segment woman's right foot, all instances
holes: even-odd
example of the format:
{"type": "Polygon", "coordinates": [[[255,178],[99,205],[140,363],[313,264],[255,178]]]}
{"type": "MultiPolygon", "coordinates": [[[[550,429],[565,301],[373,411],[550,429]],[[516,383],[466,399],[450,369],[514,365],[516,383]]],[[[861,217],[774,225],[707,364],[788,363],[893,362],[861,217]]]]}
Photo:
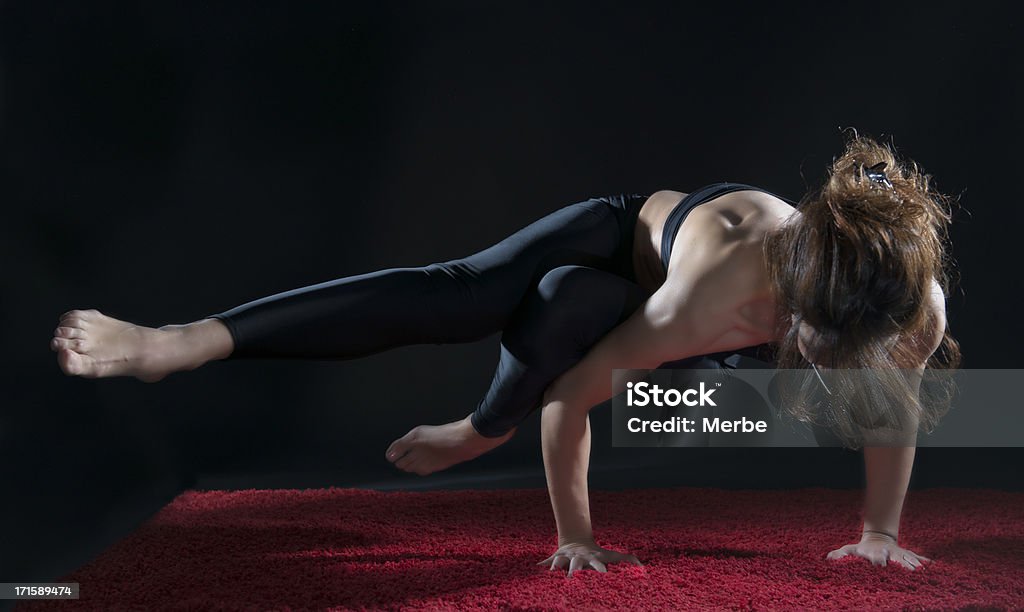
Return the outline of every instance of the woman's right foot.
{"type": "Polygon", "coordinates": [[[399,439],[394,441],[386,452],[386,458],[400,469],[420,475],[427,475],[447,468],[458,463],[472,459],[504,443],[514,435],[515,428],[500,437],[485,437],[478,433],[472,425],[470,417],[438,426],[422,425],[415,428],[399,439]]]}
{"type": "Polygon", "coordinates": [[[109,317],[96,310],[73,310],[63,314],[49,346],[58,354],[58,363],[64,374],[92,378],[122,376],[133,376],[145,382],[156,382],[175,371],[201,366],[189,349],[185,337],[185,326],[170,326],[161,329],[147,328],[109,317]]]}

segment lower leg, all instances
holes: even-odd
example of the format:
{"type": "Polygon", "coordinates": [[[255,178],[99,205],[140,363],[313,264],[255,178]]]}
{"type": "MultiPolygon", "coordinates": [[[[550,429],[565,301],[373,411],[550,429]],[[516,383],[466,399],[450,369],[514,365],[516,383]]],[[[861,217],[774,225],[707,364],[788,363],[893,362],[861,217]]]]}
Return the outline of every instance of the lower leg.
{"type": "Polygon", "coordinates": [[[407,344],[446,341],[467,341],[460,334],[471,336],[494,332],[499,325],[485,316],[459,312],[458,324],[436,325],[438,310],[468,310],[474,303],[457,291],[462,285],[432,280],[441,266],[430,266],[422,268],[393,269],[343,278],[266,297],[191,323],[150,328],[113,318],[94,310],[72,310],[63,315],[51,341],[51,349],[58,353],[58,363],[66,374],[93,378],[131,375],[152,383],[173,372],[196,369],[210,360],[243,357],[329,359],[352,358],[407,344]]]}
{"type": "Polygon", "coordinates": [[[551,271],[542,278],[536,289],[516,313],[502,337],[501,356],[491,387],[475,412],[465,418],[440,426],[419,426],[391,444],[385,457],[402,470],[424,475],[476,457],[502,444],[514,435],[516,426],[537,406],[544,391],[555,378],[578,362],[590,347],[641,304],[647,295],[637,284],[606,272],[581,266],[562,266],[551,271]]]}
{"type": "Polygon", "coordinates": [[[174,372],[196,369],[209,361],[228,358],[233,349],[232,338],[224,324],[215,319],[204,319],[184,325],[168,325],[157,328],[144,327],[110,317],[95,310],[73,310],[62,315],[51,342],[51,349],[57,353],[59,366],[67,374],[91,378],[121,376],[133,376],[147,382],[155,382],[174,372]]]}

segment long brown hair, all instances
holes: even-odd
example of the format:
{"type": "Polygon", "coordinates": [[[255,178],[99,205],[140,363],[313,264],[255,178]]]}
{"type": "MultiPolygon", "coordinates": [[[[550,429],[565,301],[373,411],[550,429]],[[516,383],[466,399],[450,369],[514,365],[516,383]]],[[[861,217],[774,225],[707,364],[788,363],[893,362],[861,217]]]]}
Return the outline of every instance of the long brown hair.
{"type": "MultiPolygon", "coordinates": [[[[850,377],[832,376],[825,402],[816,382],[826,383],[818,370],[798,384],[786,385],[782,410],[802,421],[828,427],[850,447],[865,443],[865,429],[902,428],[913,422],[929,432],[948,408],[949,387],[924,401],[900,371],[916,367],[923,356],[913,354],[912,342],[893,342],[894,338],[911,339],[927,330],[932,311],[927,307],[933,279],[937,280],[945,296],[950,294],[953,264],[946,251],[952,199],[934,190],[931,178],[913,160],[901,159],[893,148],[850,130],[843,154],[834,159],[823,185],[808,192],[798,205],[799,213],[765,237],[764,254],[772,287],[777,299],[781,337],[775,352],[778,369],[805,369],[811,366],[799,349],[798,338],[801,321],[815,330],[816,367],[852,372],[850,377]]],[[[960,348],[946,325],[940,346],[927,360],[927,368],[955,369],[961,362],[960,348]]]]}

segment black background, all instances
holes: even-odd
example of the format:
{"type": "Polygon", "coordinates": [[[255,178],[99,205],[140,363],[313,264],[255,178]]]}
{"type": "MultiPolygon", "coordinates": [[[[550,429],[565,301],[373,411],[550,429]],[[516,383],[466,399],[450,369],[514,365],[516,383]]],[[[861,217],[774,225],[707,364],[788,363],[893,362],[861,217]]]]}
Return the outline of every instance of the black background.
{"type": "MultiPolygon", "coordinates": [[[[92,308],[145,325],[187,322],[264,295],[350,274],[450,259],[481,249],[554,209],[592,196],[673,189],[685,192],[715,180],[748,182],[796,199],[821,178],[848,126],[888,140],[935,175],[939,189],[961,197],[951,237],[962,280],[948,302],[949,321],[971,368],[1022,368],[1019,265],[1021,101],[1020,30],[1007,3],[806,3],[759,5],[736,3],[363,3],[20,3],[5,3],[0,11],[2,187],[2,356],[0,580],[50,579],[75,568],[187,487],[424,486],[542,486],[536,416],[509,444],[471,464],[425,479],[394,472],[382,457],[387,444],[416,424],[445,422],[466,415],[486,388],[497,357],[497,337],[469,345],[410,347],[352,362],[220,362],[149,385],[130,379],[88,380],[63,377],[47,344],[60,314],[72,308],[92,308]]],[[[835,449],[610,450],[601,414],[595,413],[595,485],[858,486],[862,478],[856,453],[835,449]]],[[[1020,486],[1018,449],[921,449],[912,486],[1020,486]]]]}

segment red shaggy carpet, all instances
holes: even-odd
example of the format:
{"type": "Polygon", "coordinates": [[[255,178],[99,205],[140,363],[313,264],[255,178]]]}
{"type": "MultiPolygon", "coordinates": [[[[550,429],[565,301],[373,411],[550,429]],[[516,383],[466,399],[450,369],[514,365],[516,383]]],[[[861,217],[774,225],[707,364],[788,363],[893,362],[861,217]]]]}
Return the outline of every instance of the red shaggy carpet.
{"type": "MultiPolygon", "coordinates": [[[[1024,604],[1024,494],[992,491],[940,489],[911,492],[904,515],[903,544],[935,560],[926,569],[912,572],[893,565],[880,569],[858,559],[825,561],[826,552],[849,541],[859,530],[860,492],[813,489],[789,491],[731,491],[700,489],[666,489],[592,493],[599,542],[637,554],[646,566],[612,565],[606,575],[587,570],[570,579],[534,564],[553,552],[553,522],[544,490],[518,490],[398,493],[329,489],[185,492],[134,533],[89,564],[61,579],[81,583],[81,599],[73,605],[97,610],[170,608],[193,609],[451,608],[466,609],[653,609],[732,608],[779,609],[866,608],[1021,608],[1024,604]]],[[[24,607],[63,607],[66,602],[28,602],[24,607]]]]}

